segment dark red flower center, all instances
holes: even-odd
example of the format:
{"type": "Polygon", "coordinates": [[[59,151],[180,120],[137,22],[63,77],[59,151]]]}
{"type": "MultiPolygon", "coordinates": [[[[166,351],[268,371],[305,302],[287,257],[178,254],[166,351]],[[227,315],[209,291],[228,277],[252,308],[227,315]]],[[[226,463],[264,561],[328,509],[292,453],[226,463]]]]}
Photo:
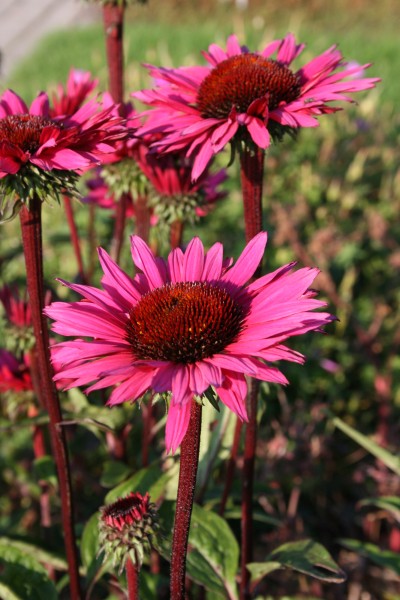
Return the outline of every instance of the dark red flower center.
{"type": "Polygon", "coordinates": [[[121,530],[125,525],[129,525],[134,522],[141,521],[149,509],[149,496],[147,492],[144,497],[140,494],[131,492],[128,496],[119,499],[110,505],[103,507],[102,512],[102,518],[105,523],[114,528],[121,530]]]}
{"type": "Polygon", "coordinates": [[[213,356],[235,340],[241,330],[244,317],[244,310],[225,290],[207,282],[181,282],[183,283],[167,284],[144,295],[139,302],[130,312],[127,330],[127,339],[131,343],[135,356],[140,359],[153,360],[162,360],[188,364],[213,356]]]}
{"type": "Polygon", "coordinates": [[[5,141],[18,147],[25,152],[32,154],[39,148],[41,135],[44,128],[49,127],[53,127],[60,130],[62,126],[48,118],[38,115],[21,114],[23,115],[10,115],[0,119],[0,142],[5,141]]]}
{"type": "Polygon", "coordinates": [[[212,118],[223,119],[228,117],[233,107],[240,113],[245,113],[254,100],[268,96],[268,104],[269,110],[273,110],[282,102],[291,102],[299,97],[301,88],[298,76],[286,66],[276,61],[267,59],[257,54],[248,53],[231,57],[218,64],[202,82],[199,89],[197,99],[197,106],[203,118],[212,118]]]}

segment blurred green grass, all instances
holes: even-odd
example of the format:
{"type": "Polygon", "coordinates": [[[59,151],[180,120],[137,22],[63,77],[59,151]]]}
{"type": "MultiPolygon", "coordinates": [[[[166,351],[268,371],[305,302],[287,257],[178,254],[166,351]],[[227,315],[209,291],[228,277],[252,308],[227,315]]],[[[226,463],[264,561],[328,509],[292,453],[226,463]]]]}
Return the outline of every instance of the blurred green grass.
{"type": "MultiPolygon", "coordinates": [[[[271,40],[292,30],[299,40],[308,45],[298,64],[333,44],[338,44],[346,60],[353,60],[363,63],[374,63],[367,75],[381,77],[383,81],[379,89],[382,101],[396,103],[400,93],[400,59],[397,24],[400,18],[400,4],[388,0],[380,4],[379,10],[370,2],[359,0],[348,7],[340,0],[328,3],[303,2],[295,3],[289,1],[264,3],[255,1],[245,10],[238,9],[234,3],[215,2],[210,12],[210,2],[199,2],[195,12],[191,3],[168,2],[162,3],[149,0],[148,5],[136,7],[128,12],[125,35],[126,79],[127,93],[148,84],[146,72],[141,66],[142,61],[166,66],[204,63],[200,51],[214,42],[224,45],[229,34],[236,33],[240,41],[255,49],[259,49],[271,40]]],[[[107,75],[102,24],[98,23],[88,27],[56,31],[42,40],[30,55],[17,66],[3,87],[10,87],[29,101],[41,90],[50,90],[58,81],[65,81],[70,66],[90,70],[99,77],[102,87],[106,86],[107,75]]]]}

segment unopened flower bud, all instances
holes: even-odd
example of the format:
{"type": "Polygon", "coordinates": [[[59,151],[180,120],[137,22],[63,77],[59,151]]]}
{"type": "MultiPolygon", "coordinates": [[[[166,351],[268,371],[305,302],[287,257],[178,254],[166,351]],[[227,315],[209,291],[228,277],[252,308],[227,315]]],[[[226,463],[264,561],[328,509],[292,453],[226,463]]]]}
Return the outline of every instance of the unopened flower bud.
{"type": "Polygon", "coordinates": [[[131,492],[128,496],[119,499],[112,504],[101,507],[100,511],[99,530],[100,552],[104,551],[104,560],[112,557],[113,567],[118,566],[118,574],[122,572],[128,557],[138,569],[140,569],[146,552],[150,550],[152,537],[158,528],[156,507],[150,500],[148,492],[143,496],[139,493],[131,492]]]}

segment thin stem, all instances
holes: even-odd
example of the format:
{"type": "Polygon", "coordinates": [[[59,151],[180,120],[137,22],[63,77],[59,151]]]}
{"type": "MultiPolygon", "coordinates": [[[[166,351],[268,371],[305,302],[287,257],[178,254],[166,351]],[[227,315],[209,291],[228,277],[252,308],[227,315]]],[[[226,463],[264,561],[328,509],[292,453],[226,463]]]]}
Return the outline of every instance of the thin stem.
{"type": "MultiPolygon", "coordinates": [[[[257,405],[259,386],[257,381],[251,380],[249,392],[248,412],[249,422],[246,424],[242,490],[242,515],[241,530],[242,534],[241,551],[241,572],[240,595],[241,600],[247,600],[250,596],[249,587],[250,575],[245,565],[252,561],[253,553],[253,518],[252,511],[255,455],[257,439],[257,405]]],[[[262,199],[264,168],[264,151],[258,147],[251,151],[245,151],[241,153],[241,180],[243,199],[246,243],[262,230],[262,199]]],[[[260,276],[261,266],[253,276],[260,276]]]]}
{"type": "Polygon", "coordinates": [[[126,563],[126,571],[128,590],[128,600],[139,600],[139,571],[136,565],[132,563],[131,559],[128,559],[126,563]]]}
{"type": "Polygon", "coordinates": [[[178,490],[171,555],[170,598],[176,600],[185,600],[186,555],[195,488],[199,456],[202,406],[192,400],[190,421],[187,432],[181,444],[180,467],[178,490]]]}
{"type": "Polygon", "coordinates": [[[147,244],[149,240],[150,226],[151,212],[148,206],[147,197],[145,196],[139,196],[135,201],[136,228],[136,234],[141,237],[147,244]]]}
{"type": "Polygon", "coordinates": [[[73,600],[81,598],[78,567],[78,559],[74,531],[73,513],[70,471],[68,459],[66,442],[63,428],[59,426],[62,418],[58,395],[52,379],[52,372],[49,353],[49,340],[47,323],[43,314],[44,304],[42,243],[41,212],[41,201],[35,196],[30,202],[29,207],[24,206],[20,212],[20,219],[27,276],[27,285],[32,315],[32,321],[36,343],[35,347],[40,378],[41,400],[49,415],[49,427],[53,453],[57,469],[61,500],[62,522],[70,580],[70,593],[73,600]]]}
{"type": "MultiPolygon", "coordinates": [[[[106,46],[106,50],[109,80],[109,90],[114,102],[121,105],[120,110],[122,115],[122,105],[124,97],[124,67],[123,44],[124,17],[125,11],[125,4],[116,2],[107,2],[103,7],[103,18],[106,46]]],[[[113,239],[111,249],[111,257],[118,262],[122,248],[126,217],[126,210],[127,200],[125,195],[122,195],[117,205],[114,227],[113,239]]]]}
{"type": "Polygon", "coordinates": [[[183,236],[184,223],[180,220],[176,220],[171,223],[170,230],[170,243],[171,249],[175,249],[181,247],[183,236]]]}
{"type": "Polygon", "coordinates": [[[240,594],[241,600],[246,600],[251,597],[249,589],[250,575],[246,565],[253,560],[253,502],[254,477],[255,457],[257,438],[257,409],[259,386],[259,381],[252,379],[250,382],[248,409],[249,417],[249,421],[246,425],[245,434],[245,442],[243,472],[242,491],[241,553],[241,571],[240,594]]]}
{"type": "Polygon", "coordinates": [[[95,222],[96,208],[94,204],[89,204],[89,218],[87,234],[88,246],[89,262],[87,272],[87,279],[89,283],[92,278],[95,268],[96,245],[96,231],[95,222]]]}
{"type": "Polygon", "coordinates": [[[64,196],[64,206],[70,231],[71,239],[77,263],[79,276],[82,283],[87,283],[87,279],[85,273],[83,262],[79,236],[74,216],[74,212],[71,200],[68,196],[64,196]]]}
{"type": "Polygon", "coordinates": [[[123,244],[124,235],[126,220],[127,197],[126,194],[122,194],[117,204],[114,224],[114,228],[113,237],[111,245],[111,256],[117,263],[119,260],[123,244]]]}
{"type": "Polygon", "coordinates": [[[103,19],[106,42],[106,50],[108,67],[109,81],[109,89],[115,103],[122,103],[124,93],[123,62],[123,36],[124,16],[125,8],[117,3],[107,2],[103,7],[103,19]]]}

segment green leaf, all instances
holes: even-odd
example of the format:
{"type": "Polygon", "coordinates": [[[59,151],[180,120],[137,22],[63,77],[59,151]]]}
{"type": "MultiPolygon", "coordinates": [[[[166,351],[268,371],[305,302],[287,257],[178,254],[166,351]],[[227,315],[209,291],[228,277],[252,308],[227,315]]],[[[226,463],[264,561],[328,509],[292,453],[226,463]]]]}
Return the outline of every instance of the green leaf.
{"type": "Polygon", "coordinates": [[[105,462],[102,475],[100,481],[101,485],[107,488],[111,488],[119,484],[128,476],[131,470],[123,461],[110,460],[110,461],[105,462]]]}
{"type": "Polygon", "coordinates": [[[400,554],[387,550],[383,550],[374,544],[361,542],[357,540],[349,539],[340,539],[339,542],[340,543],[347,548],[354,551],[367,558],[379,566],[393,570],[398,575],[400,575],[400,554]]]}
{"type": "Polygon", "coordinates": [[[390,469],[400,476],[400,458],[399,458],[380,446],[375,442],[366,436],[362,434],[344,422],[339,417],[334,417],[332,420],[333,425],[339,428],[344,433],[347,435],[373,455],[380,460],[390,469]]]}
{"type": "Polygon", "coordinates": [[[160,467],[156,464],[140,470],[128,479],[110,491],[105,498],[105,503],[108,504],[115,501],[119,498],[125,496],[131,492],[138,492],[142,494],[149,492],[150,498],[153,502],[157,501],[163,493],[167,482],[171,476],[168,472],[160,475],[160,467]]]}
{"type": "MultiPolygon", "coordinates": [[[[236,540],[226,521],[215,513],[206,510],[198,505],[194,504],[189,535],[187,563],[187,573],[189,577],[198,583],[204,585],[207,590],[216,594],[224,599],[235,600],[237,596],[235,577],[238,570],[239,548],[236,540]]],[[[160,534],[155,540],[156,547],[160,553],[166,560],[170,560],[175,503],[169,502],[164,502],[161,507],[159,513],[162,525],[160,530],[160,534]]]]}
{"type": "Polygon", "coordinates": [[[53,583],[49,578],[46,569],[37,561],[31,556],[22,551],[18,548],[10,546],[5,538],[0,538],[0,547],[1,583],[4,593],[5,600],[43,600],[57,600],[58,597],[56,589],[53,583]]]}
{"type": "Polygon", "coordinates": [[[14,539],[2,536],[1,541],[2,544],[6,544],[10,547],[14,548],[31,557],[44,565],[48,565],[58,570],[66,571],[68,567],[66,560],[60,556],[29,542],[14,539]]]}
{"type": "Polygon", "coordinates": [[[327,582],[338,583],[345,581],[346,577],[345,573],[341,570],[324,547],[310,539],[298,541],[284,544],[273,551],[267,558],[266,562],[260,563],[250,563],[246,566],[251,573],[251,583],[258,583],[263,577],[276,570],[284,568],[291,569],[327,582]]]}
{"type": "Polygon", "coordinates": [[[188,573],[191,578],[212,591],[221,592],[224,598],[237,599],[236,581],[235,580],[238,567],[239,553],[239,546],[227,522],[217,514],[207,510],[194,503],[189,536],[189,546],[190,550],[187,561],[188,573]]]}
{"type": "Polygon", "coordinates": [[[80,549],[83,564],[87,570],[96,559],[96,556],[99,549],[99,512],[92,515],[86,524],[83,531],[81,541],[81,545],[80,549]]]}
{"type": "Polygon", "coordinates": [[[400,498],[393,496],[384,496],[386,497],[364,499],[357,504],[361,507],[372,506],[388,512],[400,523],[400,498]]]}

